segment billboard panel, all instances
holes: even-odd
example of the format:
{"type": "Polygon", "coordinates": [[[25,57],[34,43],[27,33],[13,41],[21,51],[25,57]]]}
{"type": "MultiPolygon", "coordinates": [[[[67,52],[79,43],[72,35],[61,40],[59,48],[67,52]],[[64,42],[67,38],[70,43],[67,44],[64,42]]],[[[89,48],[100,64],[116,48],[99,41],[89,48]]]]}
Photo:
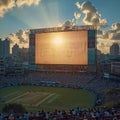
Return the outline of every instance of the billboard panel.
{"type": "Polygon", "coordinates": [[[96,60],[95,55],[95,48],[89,48],[88,51],[88,64],[95,64],[95,58],[96,60]]]}
{"type": "Polygon", "coordinates": [[[36,37],[35,44],[35,64],[63,64],[84,65],[88,65],[88,31],[86,30],[83,30],[79,31],[75,31],[57,32],[40,33],[36,33],[35,39],[36,37]]]}
{"type": "Polygon", "coordinates": [[[29,37],[30,41],[29,39],[29,60],[30,64],[34,64],[35,62],[35,34],[30,34],[29,37]]]}

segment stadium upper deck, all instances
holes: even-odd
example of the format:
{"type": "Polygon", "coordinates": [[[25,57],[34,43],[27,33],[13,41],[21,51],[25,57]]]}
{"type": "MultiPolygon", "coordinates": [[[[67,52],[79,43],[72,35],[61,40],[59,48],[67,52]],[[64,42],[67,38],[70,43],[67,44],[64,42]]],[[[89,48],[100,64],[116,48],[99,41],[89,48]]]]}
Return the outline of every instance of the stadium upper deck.
{"type": "Polygon", "coordinates": [[[77,31],[82,30],[96,30],[97,28],[97,27],[92,25],[89,25],[85,26],[69,26],[59,27],[45,28],[34,29],[30,29],[30,34],[41,33],[43,33],[46,32],[44,33],[49,32],[55,32],[68,31],[75,31],[79,30],[77,31]]]}

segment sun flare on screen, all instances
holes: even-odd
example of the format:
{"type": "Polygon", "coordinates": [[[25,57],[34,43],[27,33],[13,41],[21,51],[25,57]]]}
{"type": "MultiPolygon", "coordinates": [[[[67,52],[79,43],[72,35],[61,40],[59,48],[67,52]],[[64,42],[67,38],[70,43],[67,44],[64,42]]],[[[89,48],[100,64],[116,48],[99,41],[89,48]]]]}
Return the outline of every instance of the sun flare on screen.
{"type": "Polygon", "coordinates": [[[58,36],[56,37],[55,37],[53,42],[54,42],[55,45],[59,45],[63,44],[63,40],[62,37],[58,36]]]}
{"type": "Polygon", "coordinates": [[[66,31],[64,32],[58,32],[42,33],[38,33],[36,34],[35,51],[35,56],[36,64],[62,64],[83,65],[87,65],[88,63],[88,48],[87,43],[88,45],[88,40],[87,31],[72,31],[66,32],[66,31]]]}

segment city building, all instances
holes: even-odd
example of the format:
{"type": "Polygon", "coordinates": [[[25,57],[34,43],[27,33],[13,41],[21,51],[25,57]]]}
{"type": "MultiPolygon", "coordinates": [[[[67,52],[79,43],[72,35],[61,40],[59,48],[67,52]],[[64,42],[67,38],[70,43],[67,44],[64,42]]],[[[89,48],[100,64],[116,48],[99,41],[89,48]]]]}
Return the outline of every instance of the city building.
{"type": "Polygon", "coordinates": [[[23,62],[27,61],[28,63],[28,57],[29,53],[28,48],[20,48],[19,45],[15,44],[12,48],[12,55],[15,61],[22,62],[23,62]]]}
{"type": "Polygon", "coordinates": [[[1,57],[5,58],[10,56],[10,40],[6,39],[4,40],[0,39],[0,57],[1,57]]]}
{"type": "Polygon", "coordinates": [[[120,62],[112,62],[111,65],[111,73],[115,75],[119,75],[120,77],[120,62]]]}
{"type": "Polygon", "coordinates": [[[0,75],[4,75],[5,73],[5,62],[1,57],[0,59],[0,75]]]}
{"type": "Polygon", "coordinates": [[[119,44],[117,43],[113,43],[111,47],[110,48],[110,55],[114,57],[118,56],[119,54],[120,49],[119,48],[119,44]]]}
{"type": "Polygon", "coordinates": [[[12,48],[12,56],[17,56],[17,55],[19,51],[19,45],[15,44],[12,48]]]}
{"type": "Polygon", "coordinates": [[[4,56],[3,51],[3,42],[1,38],[0,41],[0,57],[3,57],[4,56]]]}

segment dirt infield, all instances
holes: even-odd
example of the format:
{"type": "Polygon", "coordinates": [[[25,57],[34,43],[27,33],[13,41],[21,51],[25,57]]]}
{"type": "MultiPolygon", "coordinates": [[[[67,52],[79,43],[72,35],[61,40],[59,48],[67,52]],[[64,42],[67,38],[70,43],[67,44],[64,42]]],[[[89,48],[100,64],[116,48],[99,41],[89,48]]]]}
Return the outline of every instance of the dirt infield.
{"type": "Polygon", "coordinates": [[[19,103],[20,103],[24,105],[32,106],[36,106],[36,107],[43,103],[44,101],[55,95],[55,93],[41,92],[27,92],[23,94],[14,98],[7,101],[5,102],[8,103],[12,102],[19,103]]]}

